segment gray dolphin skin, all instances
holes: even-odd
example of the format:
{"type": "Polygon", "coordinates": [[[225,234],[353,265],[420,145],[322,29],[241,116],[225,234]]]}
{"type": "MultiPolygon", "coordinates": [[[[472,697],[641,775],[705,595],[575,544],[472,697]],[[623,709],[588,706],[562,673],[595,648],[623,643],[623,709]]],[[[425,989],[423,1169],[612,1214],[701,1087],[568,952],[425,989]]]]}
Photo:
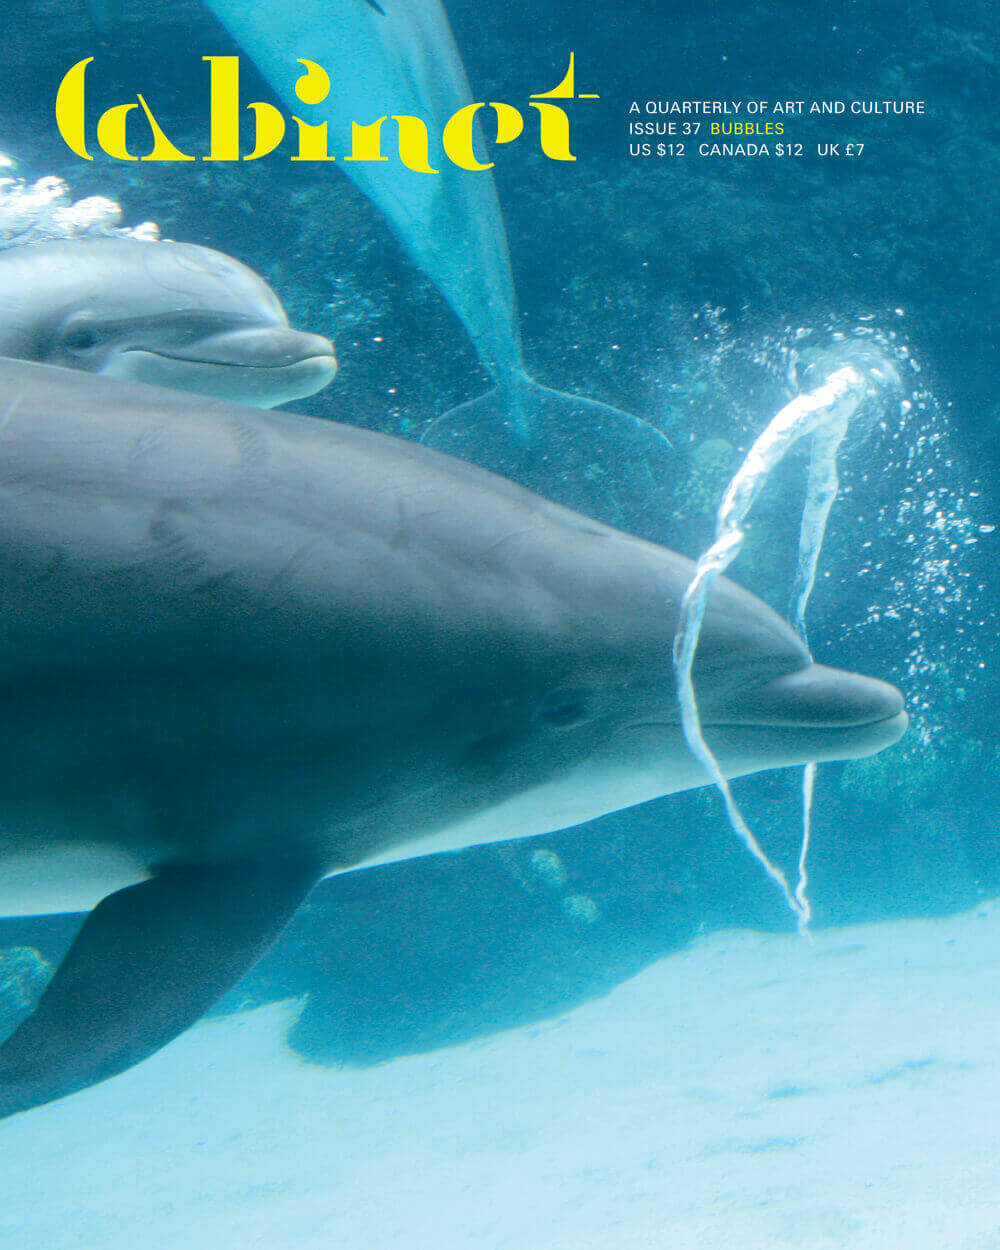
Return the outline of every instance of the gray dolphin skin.
{"type": "Polygon", "coordinates": [[[156,384],[267,408],[311,395],[331,382],[337,367],[333,347],[327,338],[293,329],[275,293],[254,270],[215,250],[185,243],[98,237],[48,241],[0,251],[0,355],[156,384]]]}
{"type": "MultiPolygon", "coordinates": [[[[707,784],[679,727],[670,648],[692,562],[546,501],[506,480],[425,447],[367,431],[19,361],[0,360],[0,700],[0,914],[93,909],[34,1013],[0,1047],[0,1113],[11,1114],[83,1088],[133,1065],[188,1027],[256,960],[320,877],[382,861],[558,829],[653,797],[707,784]]],[[[899,739],[907,723],[900,693],[883,682],[814,664],[790,628],[758,599],[723,579],[711,596],[694,674],[707,738],[727,775],[871,754],[899,739]]]]}

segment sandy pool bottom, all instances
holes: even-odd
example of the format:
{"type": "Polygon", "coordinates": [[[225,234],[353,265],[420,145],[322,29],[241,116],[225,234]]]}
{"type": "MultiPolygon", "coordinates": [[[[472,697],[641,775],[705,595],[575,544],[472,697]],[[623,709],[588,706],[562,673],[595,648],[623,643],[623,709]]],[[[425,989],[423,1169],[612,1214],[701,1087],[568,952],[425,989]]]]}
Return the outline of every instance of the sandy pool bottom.
{"type": "Polygon", "coordinates": [[[361,1070],[327,1070],[302,1063],[281,1042],[293,1009],[288,1003],[200,1025],[135,1070],[92,1090],[0,1124],[0,1245],[18,1250],[472,1250],[755,1250],[766,1247],[935,1250],[1000,1250],[1000,903],[958,917],[853,928],[819,935],[813,942],[745,933],[717,934],[651,967],[607,996],[547,1025],[497,1034],[492,1040],[361,1070]]]}

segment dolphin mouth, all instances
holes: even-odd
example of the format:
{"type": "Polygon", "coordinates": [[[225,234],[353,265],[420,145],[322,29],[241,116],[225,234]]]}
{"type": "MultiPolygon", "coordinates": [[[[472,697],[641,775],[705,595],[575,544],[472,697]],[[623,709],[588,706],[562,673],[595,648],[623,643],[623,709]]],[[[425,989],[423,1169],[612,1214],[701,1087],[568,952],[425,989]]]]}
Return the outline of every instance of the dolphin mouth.
{"type": "MultiPolygon", "coordinates": [[[[904,696],[897,688],[881,680],[813,663],[792,672],[787,672],[758,685],[730,692],[721,699],[699,698],[700,721],[705,730],[724,727],[850,730],[892,722],[906,716],[904,696]]],[[[633,727],[676,726],[680,723],[679,707],[675,717],[660,717],[635,723],[633,727]]]]}
{"type": "MultiPolygon", "coordinates": [[[[905,732],[909,722],[901,692],[887,682],[811,663],[803,668],[730,694],[716,703],[706,699],[701,710],[702,729],[709,745],[713,748],[771,751],[786,750],[801,760],[853,759],[873,754],[895,743],[905,732]]],[[[631,730],[679,729],[679,717],[675,720],[657,719],[630,726],[631,730]]]]}
{"type": "Polygon", "coordinates": [[[276,325],[262,325],[221,331],[201,336],[187,343],[137,342],[122,353],[152,356],[181,364],[198,364],[210,367],[269,370],[289,369],[306,364],[336,368],[336,359],[333,344],[323,336],[276,325]]]}
{"type": "Polygon", "coordinates": [[[190,355],[171,355],[165,352],[146,349],[133,349],[123,354],[151,356],[180,365],[197,365],[238,374],[270,376],[292,373],[314,374],[326,384],[333,379],[337,371],[337,362],[333,353],[305,356],[292,361],[271,363],[253,363],[221,360],[190,355]]]}
{"type": "Polygon", "coordinates": [[[169,352],[145,347],[128,349],[122,355],[142,355],[155,357],[181,364],[196,364],[214,368],[271,372],[291,369],[306,365],[336,370],[336,359],[332,345],[328,351],[311,353],[284,360],[260,361],[221,358],[204,353],[169,352]]]}
{"type": "Polygon", "coordinates": [[[705,727],[729,725],[835,729],[861,728],[894,720],[905,713],[904,697],[897,688],[881,680],[813,663],[795,671],[778,676],[758,686],[738,691],[716,706],[706,707],[702,714],[705,727]]]}
{"type": "Polygon", "coordinates": [[[759,769],[762,765],[755,760],[770,761],[763,765],[816,763],[862,759],[879,753],[899,741],[908,729],[909,717],[904,709],[894,714],[876,719],[828,724],[805,721],[749,722],[721,724],[706,724],[703,728],[706,742],[720,760],[733,759],[739,764],[734,775],[759,769]],[[752,761],[748,768],[739,761],[752,761]]]}
{"type": "Polygon", "coordinates": [[[265,408],[313,395],[328,385],[337,375],[337,361],[329,341],[319,336],[287,331],[279,342],[248,332],[216,336],[184,347],[136,345],[117,353],[101,371],[107,376],[115,376],[265,408]]]}

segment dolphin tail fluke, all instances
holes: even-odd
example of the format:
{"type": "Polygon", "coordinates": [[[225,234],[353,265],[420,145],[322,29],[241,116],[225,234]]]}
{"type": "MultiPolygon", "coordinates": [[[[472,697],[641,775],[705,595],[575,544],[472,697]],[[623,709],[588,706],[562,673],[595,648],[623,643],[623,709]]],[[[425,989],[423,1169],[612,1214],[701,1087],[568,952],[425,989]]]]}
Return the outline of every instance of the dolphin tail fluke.
{"type": "Polygon", "coordinates": [[[660,504],[659,494],[672,485],[676,463],[669,440],[648,421],[601,402],[545,387],[522,375],[513,385],[498,386],[486,394],[451,409],[432,422],[419,441],[436,450],[454,455],[505,476],[551,499],[614,525],[631,527],[637,515],[660,504]]]}
{"type": "Polygon", "coordinates": [[[168,868],[153,879],[110,895],[89,915],[34,1011],[0,1047],[0,1115],[8,1115],[60,1098],[120,1073],[153,1053],[197,1020],[263,954],[320,876],[312,864],[271,862],[168,868]]]}

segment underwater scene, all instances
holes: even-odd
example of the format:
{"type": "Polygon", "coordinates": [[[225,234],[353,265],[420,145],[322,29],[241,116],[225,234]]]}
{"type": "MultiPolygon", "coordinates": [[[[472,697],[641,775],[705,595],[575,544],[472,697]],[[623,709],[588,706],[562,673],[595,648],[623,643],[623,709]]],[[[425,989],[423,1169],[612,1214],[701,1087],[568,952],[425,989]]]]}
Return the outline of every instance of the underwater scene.
{"type": "Polygon", "coordinates": [[[1000,1250],[1000,788],[998,526],[1000,466],[1000,24],[989,0],[863,0],[819,6],[626,0],[603,11],[576,0],[491,5],[461,0],[9,0],[0,19],[0,1040],[0,1245],[18,1250],[729,1250],[1000,1250]]]}

